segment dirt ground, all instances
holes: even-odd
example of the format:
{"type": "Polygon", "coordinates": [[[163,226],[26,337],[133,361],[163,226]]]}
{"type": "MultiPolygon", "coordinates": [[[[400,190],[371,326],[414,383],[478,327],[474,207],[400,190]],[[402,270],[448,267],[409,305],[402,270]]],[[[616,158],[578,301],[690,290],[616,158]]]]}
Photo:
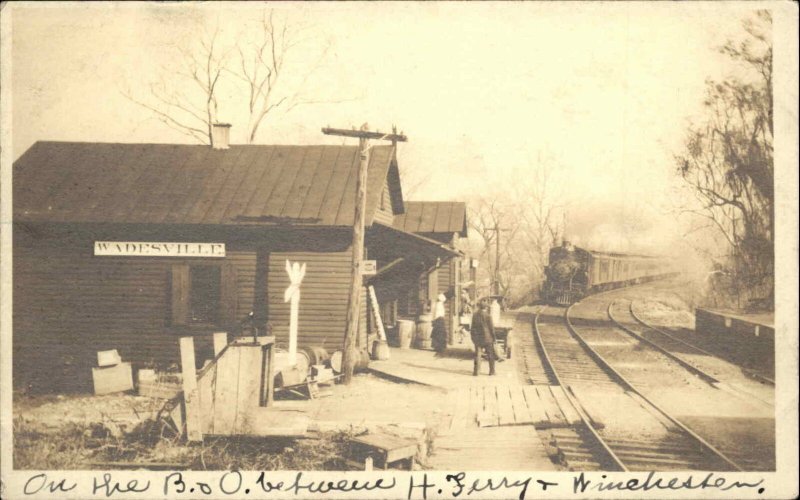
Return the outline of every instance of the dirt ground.
{"type": "Polygon", "coordinates": [[[84,395],[31,396],[14,394],[14,462],[17,469],[92,469],[101,466],[112,469],[121,467],[108,462],[132,462],[143,466],[194,469],[212,469],[239,468],[257,470],[333,470],[346,468],[341,458],[347,454],[350,437],[378,424],[414,424],[418,433],[428,426],[434,426],[442,414],[442,392],[419,385],[394,383],[368,374],[358,374],[350,386],[333,386],[331,396],[312,401],[293,401],[316,420],[328,424],[307,439],[253,438],[212,438],[199,445],[189,445],[183,442],[166,422],[156,419],[163,401],[126,394],[100,396],[84,395]]]}

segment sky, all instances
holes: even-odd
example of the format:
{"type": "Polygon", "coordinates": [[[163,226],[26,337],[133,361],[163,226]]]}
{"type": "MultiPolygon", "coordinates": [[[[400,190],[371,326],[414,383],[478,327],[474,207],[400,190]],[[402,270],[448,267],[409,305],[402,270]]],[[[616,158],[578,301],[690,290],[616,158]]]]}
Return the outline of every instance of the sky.
{"type": "MultiPolygon", "coordinates": [[[[304,87],[306,96],[323,102],[269,115],[255,142],[267,144],[339,144],[343,139],[322,136],[321,126],[348,128],[367,122],[373,129],[388,130],[395,125],[410,137],[397,154],[413,199],[469,200],[511,183],[512,175],[535,167],[539,157],[547,158],[556,183],[571,205],[570,224],[578,239],[619,232],[619,225],[636,215],[645,241],[666,241],[680,234],[668,209],[676,184],[673,155],[679,151],[689,119],[700,112],[706,78],[721,78],[731,71],[717,49],[727,38],[741,36],[741,20],[751,7],[700,3],[364,3],[335,2],[312,4],[280,3],[266,4],[293,25],[304,27],[304,41],[286,59],[297,76],[316,66],[304,87]]],[[[170,77],[178,49],[197,43],[199,25],[220,26],[222,43],[231,42],[266,7],[262,4],[76,4],[16,5],[13,11],[12,70],[13,155],[15,159],[37,140],[112,142],[193,142],[154,119],[152,114],[123,96],[123,89],[145,97],[149,82],[170,77]]],[[[244,107],[231,104],[221,108],[220,118],[233,123],[231,143],[245,142],[244,107]]],[[[231,87],[227,92],[232,100],[240,90],[231,87]]]]}

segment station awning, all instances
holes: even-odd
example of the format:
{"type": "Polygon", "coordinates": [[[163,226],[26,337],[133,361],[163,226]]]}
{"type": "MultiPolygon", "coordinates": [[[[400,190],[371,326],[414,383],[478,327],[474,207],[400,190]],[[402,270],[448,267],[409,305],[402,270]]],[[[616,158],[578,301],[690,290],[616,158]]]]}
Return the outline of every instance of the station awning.
{"type": "Polygon", "coordinates": [[[453,249],[435,240],[387,226],[376,222],[367,231],[365,241],[370,252],[370,258],[377,253],[385,260],[393,260],[397,258],[407,258],[420,257],[424,259],[439,258],[450,258],[462,256],[461,252],[453,249]]]}

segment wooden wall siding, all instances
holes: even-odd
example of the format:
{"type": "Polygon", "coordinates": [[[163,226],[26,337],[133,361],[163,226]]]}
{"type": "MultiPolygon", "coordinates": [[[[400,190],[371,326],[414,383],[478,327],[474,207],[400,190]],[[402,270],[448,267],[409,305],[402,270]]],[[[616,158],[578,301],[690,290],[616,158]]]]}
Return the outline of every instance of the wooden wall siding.
{"type": "MultiPolygon", "coordinates": [[[[298,346],[320,345],[330,350],[340,349],[346,325],[346,315],[351,269],[351,254],[349,250],[341,252],[304,252],[290,251],[270,252],[269,257],[267,287],[269,318],[278,346],[284,348],[288,346],[288,339],[290,307],[283,299],[284,290],[289,286],[289,279],[285,269],[285,261],[306,263],[306,274],[301,287],[301,295],[299,313],[298,346]]],[[[366,303],[362,296],[362,316],[365,316],[366,303]]],[[[363,347],[366,343],[365,339],[358,339],[363,347]]]]}
{"type": "MultiPolygon", "coordinates": [[[[42,365],[65,370],[64,362],[69,359],[78,378],[72,381],[77,389],[91,387],[91,373],[88,367],[95,365],[97,350],[117,349],[124,360],[139,364],[151,362],[168,364],[179,360],[178,341],[181,335],[196,335],[198,363],[213,354],[210,332],[221,331],[221,327],[171,327],[171,289],[170,276],[173,265],[187,260],[169,258],[93,257],[90,242],[63,244],[57,247],[46,244],[15,245],[14,262],[14,369],[42,374],[42,365]]],[[[255,252],[229,251],[225,260],[236,267],[237,314],[241,319],[252,308],[255,271],[255,252]]],[[[193,259],[198,263],[207,259],[193,259]]]]}
{"type": "Polygon", "coordinates": [[[384,183],[381,197],[378,201],[373,221],[385,224],[391,227],[394,221],[394,217],[392,205],[392,197],[388,179],[384,183]]]}

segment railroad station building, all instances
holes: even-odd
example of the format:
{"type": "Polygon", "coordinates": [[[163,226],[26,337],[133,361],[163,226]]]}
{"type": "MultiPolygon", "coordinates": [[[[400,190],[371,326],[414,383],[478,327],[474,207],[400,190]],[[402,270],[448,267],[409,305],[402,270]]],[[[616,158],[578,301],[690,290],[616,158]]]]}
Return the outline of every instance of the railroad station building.
{"type": "MultiPolygon", "coordinates": [[[[212,357],[211,333],[222,331],[236,334],[251,311],[263,334],[269,327],[279,346],[288,344],[290,306],[283,298],[290,283],[286,263],[305,263],[308,269],[301,285],[298,345],[341,349],[344,334],[351,268],[356,179],[359,159],[357,146],[303,146],[223,145],[220,149],[200,145],[37,142],[13,164],[14,242],[13,337],[15,382],[28,383],[37,376],[68,387],[91,387],[91,368],[98,350],[117,349],[123,359],[138,365],[168,365],[179,360],[178,338],[189,335],[196,338],[198,364],[212,357]]],[[[457,311],[459,254],[454,242],[467,233],[464,203],[417,203],[403,201],[395,146],[371,147],[367,186],[365,258],[375,262],[375,273],[364,278],[357,345],[367,349],[367,334],[375,330],[366,285],[373,285],[385,323],[419,315],[439,292],[450,290],[448,304],[451,328],[457,311]]]]}

